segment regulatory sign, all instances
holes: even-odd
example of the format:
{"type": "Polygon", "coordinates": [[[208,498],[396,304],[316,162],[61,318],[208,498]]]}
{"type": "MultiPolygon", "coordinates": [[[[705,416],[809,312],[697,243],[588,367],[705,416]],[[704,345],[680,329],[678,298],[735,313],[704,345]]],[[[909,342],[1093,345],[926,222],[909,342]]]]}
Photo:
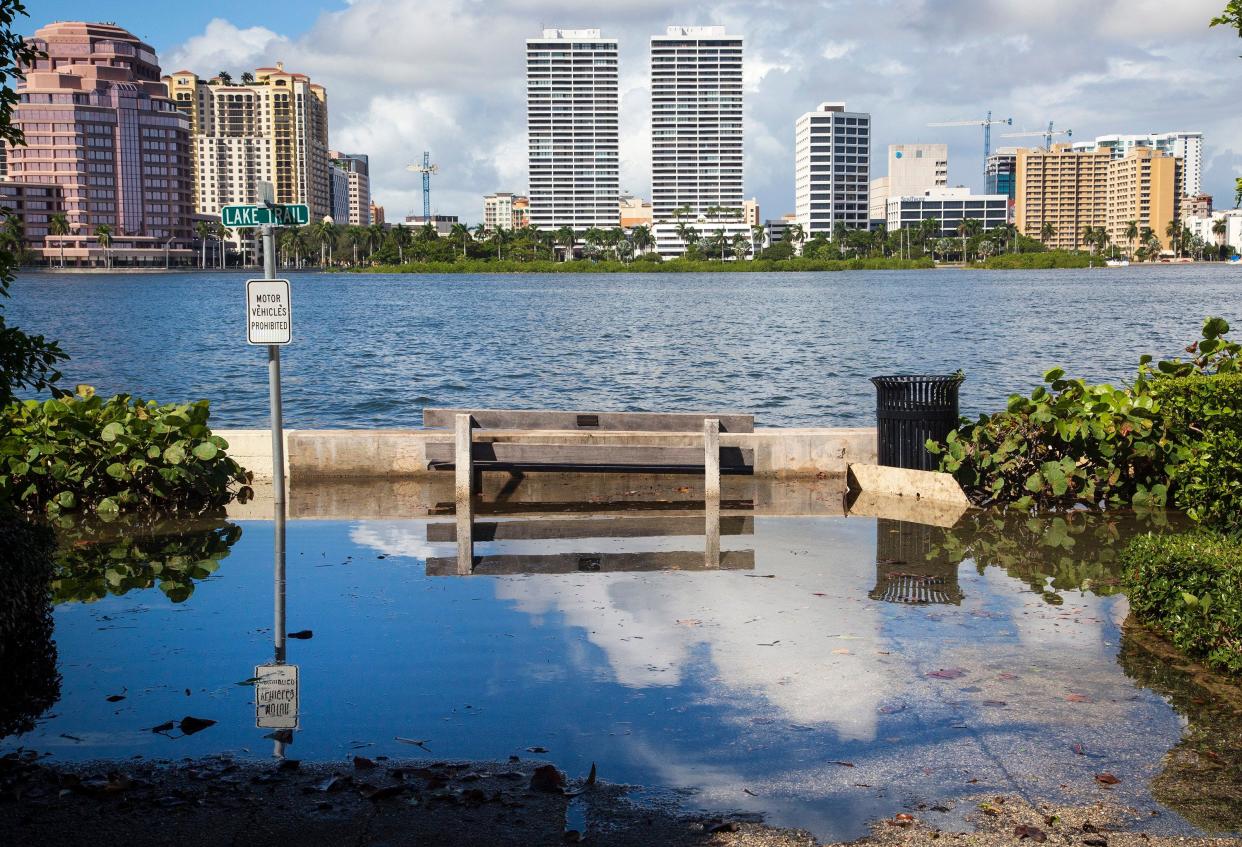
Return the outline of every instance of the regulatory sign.
{"type": "Polygon", "coordinates": [[[246,283],[247,342],[252,345],[285,345],[291,343],[291,294],[289,281],[285,279],[250,279],[246,283]]]}
{"type": "Polygon", "coordinates": [[[305,204],[276,204],[271,206],[259,205],[229,205],[221,208],[221,219],[224,226],[231,228],[247,228],[270,224],[278,226],[297,226],[309,224],[309,207],[305,204]]]}
{"type": "Polygon", "coordinates": [[[260,728],[298,729],[299,695],[299,681],[298,666],[286,664],[256,665],[254,689],[256,716],[256,726],[260,728]]]}

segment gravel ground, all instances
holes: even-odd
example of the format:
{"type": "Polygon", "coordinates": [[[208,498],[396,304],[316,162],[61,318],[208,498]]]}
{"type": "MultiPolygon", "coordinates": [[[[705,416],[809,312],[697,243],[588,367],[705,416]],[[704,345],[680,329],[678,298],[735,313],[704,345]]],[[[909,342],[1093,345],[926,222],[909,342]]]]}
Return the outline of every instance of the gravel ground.
{"type": "MultiPolygon", "coordinates": [[[[483,764],[374,761],[360,757],[346,766],[238,762],[222,757],[173,763],[140,761],[84,766],[50,766],[32,752],[0,757],[0,845],[115,845],[119,847],[278,844],[392,847],[400,845],[533,845],[580,843],[625,847],[644,845],[747,847],[803,847],[820,844],[807,833],[769,828],[752,815],[709,817],[681,814],[671,801],[633,803],[622,786],[568,780],[552,766],[523,761],[483,764]]],[[[1242,845],[1242,840],[1152,836],[1141,832],[1142,814],[1098,801],[1070,808],[1038,807],[1010,797],[985,797],[958,804],[965,831],[953,832],[898,808],[856,844],[1077,845],[1088,847],[1242,845]]]]}

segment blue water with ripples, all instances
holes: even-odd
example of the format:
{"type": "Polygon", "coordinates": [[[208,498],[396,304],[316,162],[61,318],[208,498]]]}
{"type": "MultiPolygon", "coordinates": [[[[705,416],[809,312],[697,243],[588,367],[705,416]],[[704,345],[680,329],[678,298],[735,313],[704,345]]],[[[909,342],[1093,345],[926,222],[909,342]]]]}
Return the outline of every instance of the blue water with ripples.
{"type": "MultiPolygon", "coordinates": [[[[424,405],[621,410],[733,410],[753,412],[760,426],[861,425],[874,419],[874,391],[867,377],[885,373],[966,371],[961,410],[969,414],[1000,407],[1009,393],[1033,389],[1046,369],[1059,365],[1092,380],[1129,379],[1141,352],[1173,356],[1195,337],[1205,315],[1242,320],[1242,268],[1219,265],[1004,272],[948,270],[787,274],[447,275],[293,274],[294,343],[283,350],[285,422],[294,428],[419,426],[424,405]]],[[[244,273],[24,274],[13,284],[9,321],[61,340],[71,358],[66,381],[168,401],[211,398],[216,426],[263,426],[267,415],[266,357],[263,349],[244,344],[244,273]]]]}

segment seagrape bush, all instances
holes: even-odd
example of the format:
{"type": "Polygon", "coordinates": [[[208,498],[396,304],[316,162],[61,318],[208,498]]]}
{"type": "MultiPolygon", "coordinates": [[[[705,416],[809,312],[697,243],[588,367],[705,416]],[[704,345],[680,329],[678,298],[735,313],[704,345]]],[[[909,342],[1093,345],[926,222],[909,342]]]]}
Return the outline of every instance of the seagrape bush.
{"type": "Polygon", "coordinates": [[[1152,363],[1152,356],[1142,356],[1134,384],[1120,387],[1070,378],[1059,368],[1046,372],[1044,384],[1027,397],[1012,395],[1005,411],[964,423],[941,444],[929,441],[927,449],[940,456],[940,470],[952,473],[977,506],[1008,505],[1028,511],[1068,510],[1079,506],[1153,508],[1173,503],[1187,509],[1196,519],[1227,521],[1242,508],[1242,434],[1235,419],[1242,404],[1242,346],[1225,338],[1230,326],[1221,318],[1208,318],[1203,325],[1203,338],[1186,348],[1192,358],[1152,363]]]}
{"type": "Polygon", "coordinates": [[[198,514],[224,505],[236,496],[249,497],[251,475],[226,454],[228,443],[208,429],[209,402],[161,405],[122,394],[104,400],[89,386],[79,385],[74,395],[14,402],[0,410],[0,502],[9,502],[20,511],[58,518],[72,513],[91,514],[107,519],[124,512],[157,511],[163,514],[198,514]]]}
{"type": "Polygon", "coordinates": [[[1176,535],[1147,534],[1131,540],[1122,555],[1128,599],[1134,616],[1167,638],[1182,651],[1216,669],[1242,675],[1242,541],[1216,533],[1201,531],[1176,535]]]}

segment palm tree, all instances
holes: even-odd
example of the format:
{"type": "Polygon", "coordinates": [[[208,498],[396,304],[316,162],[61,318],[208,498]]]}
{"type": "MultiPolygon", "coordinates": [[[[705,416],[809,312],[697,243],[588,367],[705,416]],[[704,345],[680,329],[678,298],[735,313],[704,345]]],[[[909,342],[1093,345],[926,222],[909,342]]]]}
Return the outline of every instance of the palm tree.
{"type": "Polygon", "coordinates": [[[573,256],[573,249],[577,241],[577,235],[574,229],[570,226],[566,225],[559,228],[554,234],[554,241],[564,249],[564,261],[568,262],[573,256]]]}
{"type": "Polygon", "coordinates": [[[248,71],[242,73],[240,78],[242,85],[250,85],[254,83],[255,79],[254,74],[248,71]]]}
{"type": "Polygon", "coordinates": [[[213,225],[213,235],[220,241],[220,266],[223,270],[226,265],[226,255],[225,240],[232,238],[232,231],[218,222],[213,225]]]}
{"type": "Polygon", "coordinates": [[[751,241],[744,233],[736,233],[732,238],[731,243],[731,247],[734,257],[739,261],[744,260],[751,250],[751,241]]]}
{"type": "Polygon", "coordinates": [[[1227,233],[1228,225],[1223,217],[1217,219],[1213,224],[1212,229],[1212,233],[1216,236],[1219,255],[1224,244],[1224,239],[1227,233]]]}
{"type": "Polygon", "coordinates": [[[721,262],[725,260],[725,253],[729,242],[726,232],[723,228],[718,228],[709,240],[709,247],[714,255],[718,248],[721,262]]]}
{"type": "Polygon", "coordinates": [[[1140,234],[1139,227],[1136,220],[1131,220],[1126,223],[1125,236],[1129,244],[1128,258],[1132,259],[1134,254],[1134,243],[1140,234]]]}
{"type": "Polygon", "coordinates": [[[457,241],[461,244],[462,255],[463,261],[466,256],[466,245],[467,241],[470,237],[470,233],[468,227],[460,223],[456,223],[451,226],[449,235],[450,239],[457,241]]]}
{"type": "Polygon", "coordinates": [[[482,242],[486,241],[491,231],[483,224],[481,223],[475,226],[472,231],[473,235],[475,241],[482,242]]]}
{"type": "Polygon", "coordinates": [[[761,224],[752,225],[752,238],[756,250],[765,243],[767,231],[765,227],[761,224]]]}
{"type": "Polygon", "coordinates": [[[645,225],[638,225],[632,228],[630,235],[631,240],[636,251],[640,253],[645,253],[654,245],[654,238],[652,234],[651,228],[645,225]]]}
{"type": "Polygon", "coordinates": [[[675,227],[678,237],[682,242],[687,253],[689,252],[690,248],[698,242],[699,238],[699,232],[692,226],[679,220],[675,227]]]}
{"type": "Polygon", "coordinates": [[[961,239],[962,249],[962,263],[965,264],[967,260],[967,234],[968,232],[967,219],[963,218],[956,228],[961,239]]]}
{"type": "Polygon", "coordinates": [[[217,75],[217,79],[223,84],[227,86],[232,84],[232,78],[230,73],[222,70],[217,75]]]}
{"type": "MultiPolygon", "coordinates": [[[[394,226],[390,231],[389,236],[393,244],[397,247],[399,264],[404,264],[404,250],[411,242],[412,236],[408,228],[401,226],[394,226]]],[[[434,237],[438,238],[438,234],[434,237]]]]}
{"type": "Polygon", "coordinates": [[[1242,207],[1242,177],[1235,178],[1235,208],[1242,207]]]}
{"type": "Polygon", "coordinates": [[[785,231],[784,238],[788,240],[794,246],[795,252],[800,252],[800,246],[806,239],[806,232],[800,223],[793,223],[788,226],[785,231]]]}
{"type": "Polygon", "coordinates": [[[1053,239],[1057,231],[1055,226],[1049,221],[1045,221],[1040,229],[1041,241],[1046,244],[1053,239]]]}
{"type": "Polygon", "coordinates": [[[112,242],[112,230],[110,226],[105,224],[100,224],[95,229],[94,234],[99,244],[105,251],[105,264],[106,268],[111,269],[112,263],[110,250],[112,242]]]}
{"type": "Polygon", "coordinates": [[[206,221],[200,221],[195,224],[195,232],[200,241],[201,250],[200,269],[206,269],[206,248],[207,240],[212,234],[213,230],[213,226],[212,222],[206,221]]]}
{"type": "Polygon", "coordinates": [[[49,217],[49,234],[55,236],[59,236],[60,258],[60,264],[63,269],[65,264],[64,248],[65,250],[64,238],[70,231],[68,219],[64,213],[55,213],[49,217]]]}
{"type": "Polygon", "coordinates": [[[1170,249],[1176,257],[1180,253],[1181,241],[1181,227],[1178,222],[1171,220],[1167,223],[1165,230],[1165,234],[1168,239],[1170,249]]]}

